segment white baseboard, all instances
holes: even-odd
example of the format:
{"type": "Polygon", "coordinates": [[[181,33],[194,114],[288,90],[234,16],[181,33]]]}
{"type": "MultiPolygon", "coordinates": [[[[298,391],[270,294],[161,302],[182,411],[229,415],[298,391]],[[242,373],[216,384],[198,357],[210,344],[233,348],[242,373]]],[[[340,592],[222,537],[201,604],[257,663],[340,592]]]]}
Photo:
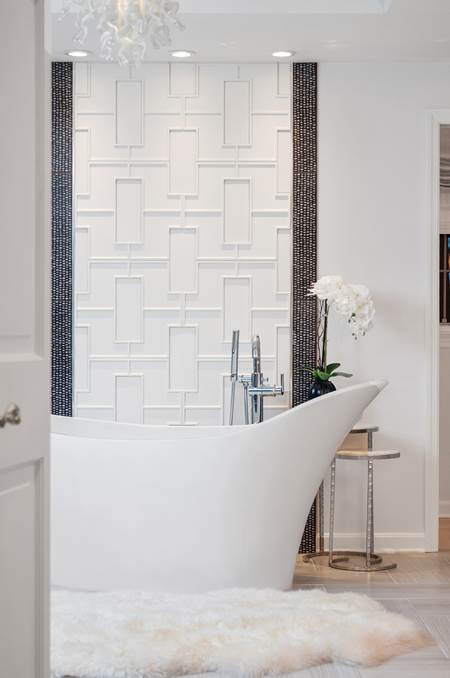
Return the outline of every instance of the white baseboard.
{"type": "Polygon", "coordinates": [[[442,517],[450,517],[450,500],[441,500],[439,503],[439,516],[442,517]]]}
{"type": "MultiPolygon", "coordinates": [[[[389,553],[405,551],[425,552],[425,537],[424,533],[375,533],[375,551],[378,553],[389,553]]],[[[335,533],[334,540],[334,548],[337,550],[365,550],[365,534],[361,533],[335,533]]],[[[325,548],[328,549],[328,535],[326,532],[325,537],[325,548]]]]}

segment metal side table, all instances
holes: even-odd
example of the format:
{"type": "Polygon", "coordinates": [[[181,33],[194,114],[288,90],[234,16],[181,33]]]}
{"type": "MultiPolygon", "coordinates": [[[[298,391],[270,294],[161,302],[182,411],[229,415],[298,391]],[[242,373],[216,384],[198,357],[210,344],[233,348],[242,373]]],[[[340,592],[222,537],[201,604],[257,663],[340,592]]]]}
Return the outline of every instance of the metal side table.
{"type": "MultiPolygon", "coordinates": [[[[316,551],[310,553],[304,554],[303,561],[306,562],[317,557],[329,556],[329,551],[325,550],[324,543],[325,535],[324,522],[324,480],[320,485],[315,504],[316,512],[316,532],[317,536],[316,541],[316,551]]],[[[350,431],[349,435],[354,434],[367,434],[367,448],[369,451],[373,449],[373,434],[379,430],[379,426],[369,426],[357,425],[350,431]]],[[[346,551],[334,551],[333,555],[339,556],[354,555],[346,551]]],[[[343,562],[349,560],[346,557],[338,558],[334,558],[334,562],[343,562]]]]}
{"type": "Polygon", "coordinates": [[[397,451],[376,451],[370,449],[366,451],[338,451],[331,467],[330,512],[329,543],[329,566],[335,569],[366,572],[389,570],[397,567],[396,563],[384,564],[381,556],[374,554],[374,506],[373,489],[374,485],[373,474],[374,461],[399,458],[401,453],[397,451]],[[333,551],[334,535],[334,521],[336,486],[336,461],[340,460],[362,460],[367,461],[368,468],[366,540],[366,552],[341,551],[337,552],[333,551]],[[361,565],[356,565],[347,561],[350,559],[334,558],[335,554],[339,556],[344,553],[348,556],[358,556],[364,558],[365,562],[361,565]]]}

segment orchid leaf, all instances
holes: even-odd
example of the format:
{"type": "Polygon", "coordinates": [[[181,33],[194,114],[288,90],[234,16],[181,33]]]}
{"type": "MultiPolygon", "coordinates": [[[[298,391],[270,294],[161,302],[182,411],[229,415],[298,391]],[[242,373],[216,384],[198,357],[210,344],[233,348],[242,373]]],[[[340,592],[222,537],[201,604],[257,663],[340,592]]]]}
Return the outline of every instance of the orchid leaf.
{"type": "Polygon", "coordinates": [[[341,363],[331,363],[326,366],[326,371],[330,374],[339,367],[340,367],[341,363]]]}
{"type": "Polygon", "coordinates": [[[330,374],[327,372],[321,370],[317,370],[316,373],[317,377],[321,380],[324,381],[328,381],[330,377],[330,374]]]}
{"type": "Polygon", "coordinates": [[[351,373],[340,372],[336,372],[331,376],[335,377],[339,376],[347,378],[349,378],[353,376],[351,373]]]}

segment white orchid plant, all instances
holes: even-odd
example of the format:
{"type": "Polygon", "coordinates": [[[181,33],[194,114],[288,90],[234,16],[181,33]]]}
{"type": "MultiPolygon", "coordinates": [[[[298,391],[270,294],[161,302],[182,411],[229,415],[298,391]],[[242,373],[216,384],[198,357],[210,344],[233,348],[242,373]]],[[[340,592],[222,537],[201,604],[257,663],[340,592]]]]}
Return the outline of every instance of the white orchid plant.
{"type": "Polygon", "coordinates": [[[355,339],[366,334],[372,326],[375,313],[374,305],[368,288],[363,285],[347,283],[341,276],[324,276],[312,285],[309,294],[319,300],[317,343],[318,367],[314,368],[304,367],[306,371],[310,372],[314,378],[320,381],[329,381],[335,377],[352,377],[349,373],[338,371],[340,363],[327,363],[328,333],[328,322],[330,310],[334,309],[335,313],[349,324],[352,334],[355,339]]]}

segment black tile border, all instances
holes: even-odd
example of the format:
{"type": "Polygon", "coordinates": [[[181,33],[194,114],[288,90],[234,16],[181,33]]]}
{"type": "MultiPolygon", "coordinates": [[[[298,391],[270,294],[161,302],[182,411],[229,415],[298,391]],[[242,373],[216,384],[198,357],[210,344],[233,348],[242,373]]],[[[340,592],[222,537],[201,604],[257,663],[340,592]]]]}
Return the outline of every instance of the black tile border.
{"type": "Polygon", "coordinates": [[[52,250],[51,309],[52,319],[51,342],[52,353],[51,364],[51,390],[52,414],[72,417],[72,391],[73,387],[72,368],[73,314],[72,261],[72,151],[73,129],[73,68],[71,62],[53,62],[52,67],[52,149],[51,153],[52,171],[52,250]]]}
{"type": "MultiPolygon", "coordinates": [[[[317,63],[293,63],[293,198],[292,217],[293,229],[292,334],[292,402],[294,406],[307,400],[310,383],[309,374],[301,370],[301,365],[313,365],[316,360],[316,333],[317,307],[315,299],[307,296],[308,289],[317,278],[317,160],[318,153],[317,142],[317,102],[318,68],[317,63]]],[[[316,547],[316,508],[314,504],[308,517],[299,552],[314,552],[316,547]]]]}

